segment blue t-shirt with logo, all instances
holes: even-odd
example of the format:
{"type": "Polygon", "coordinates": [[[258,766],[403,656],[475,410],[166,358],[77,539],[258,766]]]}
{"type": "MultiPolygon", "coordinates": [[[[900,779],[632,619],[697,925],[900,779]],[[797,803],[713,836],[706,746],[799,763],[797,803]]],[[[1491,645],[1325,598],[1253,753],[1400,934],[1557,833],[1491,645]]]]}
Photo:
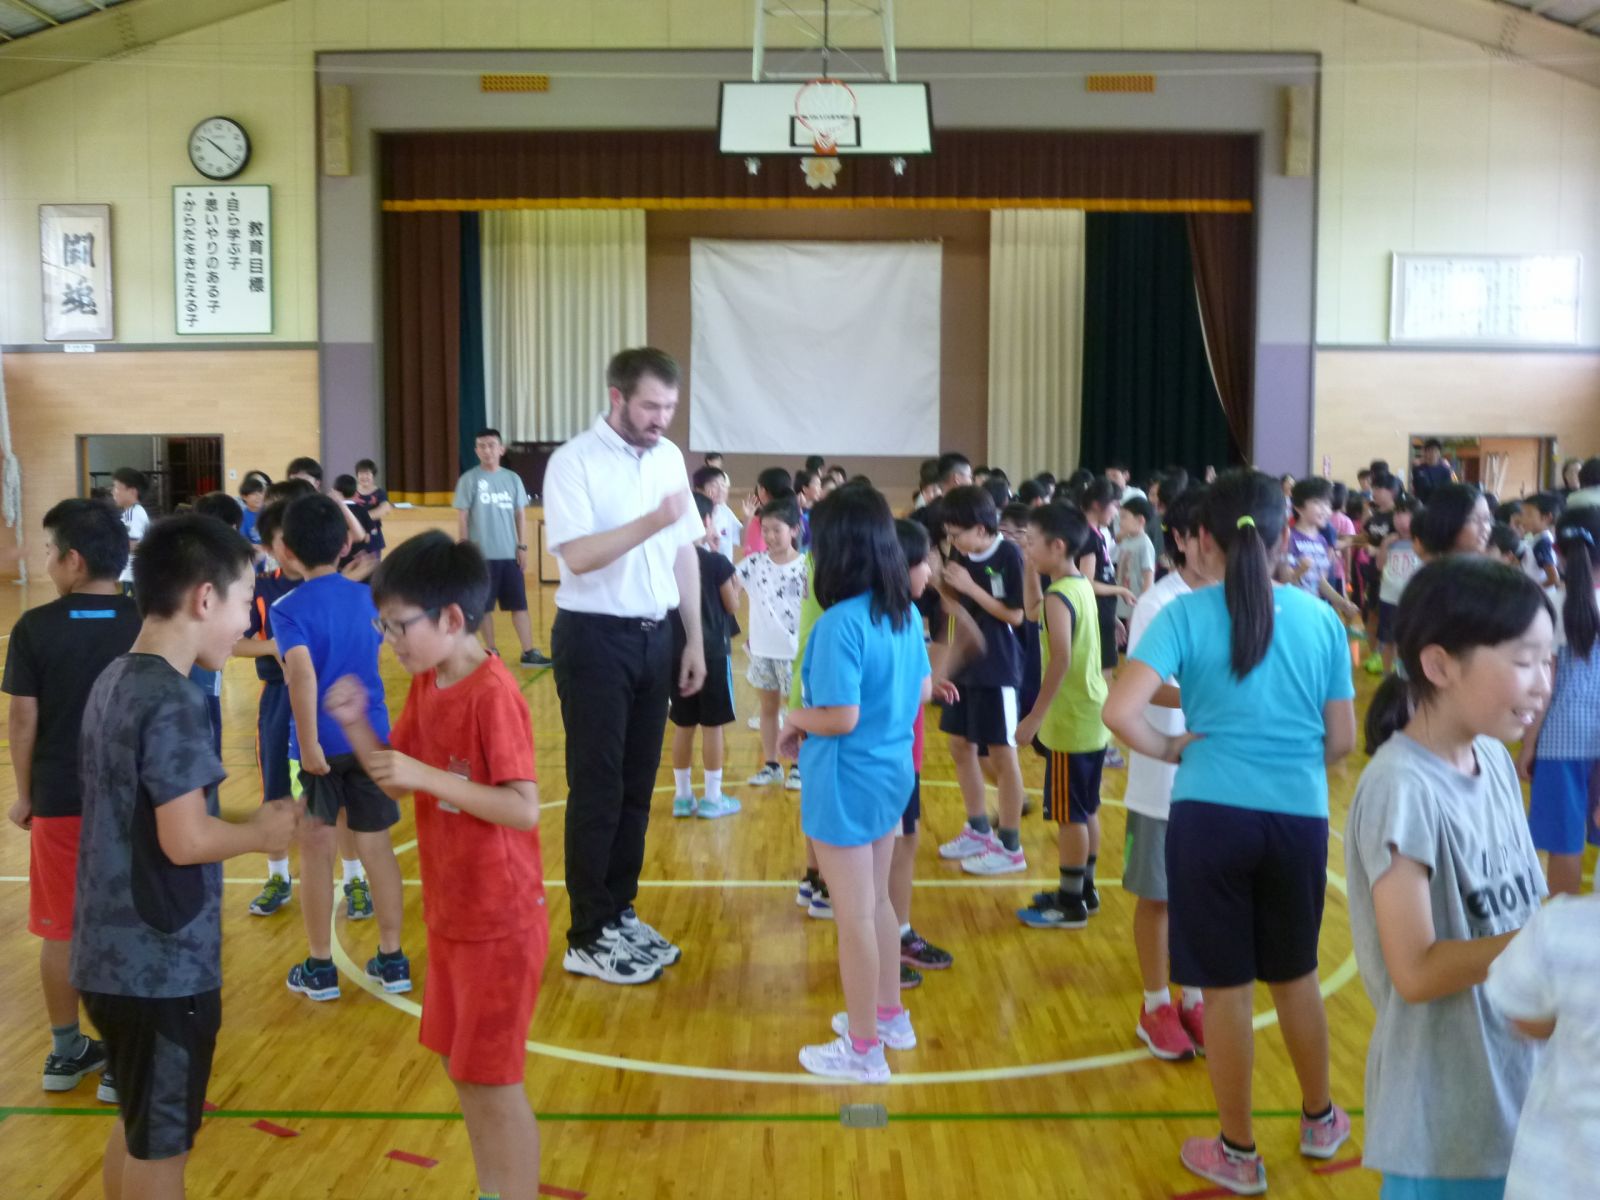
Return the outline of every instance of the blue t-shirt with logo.
{"type": "MultiPolygon", "coordinates": [[[[374,625],[377,615],[369,587],[335,573],[306,580],[271,605],[271,627],[284,660],[295,647],[307,648],[317,675],[318,739],[325,757],[353,753],[341,725],[322,710],[322,700],[329,686],[344,675],[356,676],[368,692],[368,718],[380,740],[388,738],[389,720],[377,661],[382,637],[374,625]]],[[[290,758],[300,759],[299,730],[291,723],[290,758]]]]}
{"type": "Polygon", "coordinates": [[[1172,792],[1173,802],[1200,801],[1295,816],[1328,817],[1328,796],[1324,752],[1324,706],[1330,701],[1354,699],[1347,635],[1332,607],[1295,586],[1274,586],[1274,629],[1267,655],[1242,680],[1234,678],[1231,662],[1231,622],[1222,585],[1216,584],[1177,598],[1156,616],[1131,657],[1151,667],[1161,679],[1177,678],[1187,730],[1201,736],[1184,750],[1172,792]]]}
{"type": "Polygon", "coordinates": [[[801,665],[802,702],[809,707],[856,706],[860,715],[852,732],[837,736],[808,736],[801,746],[799,763],[804,781],[802,792],[802,827],[807,836],[833,846],[860,846],[886,835],[902,817],[914,782],[912,748],[923,680],[930,671],[920,620],[911,612],[898,632],[887,617],[872,618],[870,596],[864,592],[827,608],[811,628],[801,665]]]}

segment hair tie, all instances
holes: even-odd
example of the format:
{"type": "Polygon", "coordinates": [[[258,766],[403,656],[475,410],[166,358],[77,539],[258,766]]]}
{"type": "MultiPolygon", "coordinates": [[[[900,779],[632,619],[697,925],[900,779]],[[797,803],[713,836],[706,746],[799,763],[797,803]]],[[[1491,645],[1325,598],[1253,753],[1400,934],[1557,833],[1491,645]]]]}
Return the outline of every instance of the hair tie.
{"type": "Polygon", "coordinates": [[[1256,523],[1253,517],[1249,515],[1244,515],[1239,517],[1236,523],[1236,529],[1242,529],[1248,527],[1254,528],[1256,523]]]}
{"type": "Polygon", "coordinates": [[[1589,529],[1579,525],[1570,525],[1557,530],[1557,541],[1576,540],[1580,539],[1592,549],[1595,545],[1595,540],[1589,529]]]}
{"type": "Polygon", "coordinates": [[[1409,676],[1403,660],[1396,659],[1394,667],[1395,676],[1403,683],[1409,683],[1409,676]]]}

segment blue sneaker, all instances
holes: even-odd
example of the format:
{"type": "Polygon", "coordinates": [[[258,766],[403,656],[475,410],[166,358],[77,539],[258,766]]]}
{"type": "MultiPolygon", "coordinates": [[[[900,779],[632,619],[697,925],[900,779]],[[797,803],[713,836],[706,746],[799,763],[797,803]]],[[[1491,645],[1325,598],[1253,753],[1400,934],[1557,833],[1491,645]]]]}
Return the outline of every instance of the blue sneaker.
{"type": "Polygon", "coordinates": [[[1088,923],[1088,912],[1082,898],[1065,896],[1059,893],[1054,894],[1044,893],[1035,896],[1033,905],[1017,911],[1018,919],[1027,927],[1042,929],[1083,929],[1088,923]]]}
{"type": "Polygon", "coordinates": [[[313,966],[309,959],[294,965],[287,976],[288,990],[302,994],[315,1001],[330,1001],[340,997],[340,989],[337,970],[331,963],[325,966],[313,966]]]}
{"type": "Polygon", "coordinates": [[[409,960],[402,953],[391,959],[375,956],[366,963],[366,974],[371,978],[380,981],[385,992],[392,994],[409,992],[412,988],[409,960]]]}
{"type": "Polygon", "coordinates": [[[374,912],[368,882],[364,877],[359,877],[342,885],[347,905],[347,917],[351,920],[363,920],[373,918],[374,912]]]}
{"type": "Polygon", "coordinates": [[[699,802],[695,815],[703,819],[716,819],[736,814],[741,810],[741,804],[737,799],[724,795],[714,800],[710,799],[704,799],[699,802]]]}
{"type": "Polygon", "coordinates": [[[696,816],[697,799],[690,793],[689,795],[675,796],[673,802],[673,817],[678,818],[687,818],[696,816]]]}

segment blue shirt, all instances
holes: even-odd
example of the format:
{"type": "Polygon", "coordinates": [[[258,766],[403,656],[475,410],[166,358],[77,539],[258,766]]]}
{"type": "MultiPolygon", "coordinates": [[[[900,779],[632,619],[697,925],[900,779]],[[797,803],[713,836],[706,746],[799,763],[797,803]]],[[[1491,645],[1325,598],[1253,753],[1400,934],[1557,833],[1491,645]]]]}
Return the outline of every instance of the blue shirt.
{"type": "Polygon", "coordinates": [[[1140,640],[1132,657],[1153,669],[1160,678],[1177,677],[1188,731],[1203,736],[1184,750],[1173,789],[1173,802],[1200,801],[1288,815],[1327,818],[1328,796],[1324,754],[1324,706],[1330,701],[1354,699],[1346,634],[1332,607],[1293,586],[1274,586],[1274,632],[1266,656],[1241,681],[1232,674],[1230,642],[1231,625],[1223,587],[1219,583],[1178,598],[1160,612],[1140,640]]]}
{"type": "MultiPolygon", "coordinates": [[[[304,646],[309,652],[317,677],[318,739],[325,757],[353,753],[341,726],[322,710],[322,699],[331,683],[348,674],[360,679],[369,697],[368,717],[380,741],[388,738],[389,720],[377,661],[382,638],[373,623],[378,616],[368,587],[334,573],[305,581],[271,605],[271,625],[281,655],[286,659],[290,650],[304,646]]],[[[291,722],[290,758],[300,758],[298,730],[291,722]]]]}
{"type": "Polygon", "coordinates": [[[259,546],[261,542],[257,524],[259,514],[245,507],[242,513],[240,532],[252,545],[259,546]]]}
{"type": "Polygon", "coordinates": [[[808,736],[801,746],[802,826],[806,835],[832,846],[854,846],[870,843],[894,829],[909,802],[915,778],[912,756],[914,724],[921,705],[921,683],[930,671],[920,623],[911,613],[897,632],[887,617],[872,619],[868,593],[841,601],[824,611],[811,629],[801,667],[802,700],[807,707],[857,706],[860,714],[855,729],[842,736],[808,736]]]}

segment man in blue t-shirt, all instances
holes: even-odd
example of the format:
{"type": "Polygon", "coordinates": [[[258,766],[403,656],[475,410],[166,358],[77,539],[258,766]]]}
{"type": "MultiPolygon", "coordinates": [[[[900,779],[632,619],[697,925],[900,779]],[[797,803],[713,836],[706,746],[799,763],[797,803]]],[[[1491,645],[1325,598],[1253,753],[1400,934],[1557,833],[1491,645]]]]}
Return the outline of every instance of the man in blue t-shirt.
{"type": "Polygon", "coordinates": [[[1426,504],[1436,489],[1455,480],[1453,469],[1443,458],[1442,443],[1436,438],[1429,438],[1424,443],[1421,462],[1412,466],[1412,491],[1417,498],[1426,504]]]}
{"type": "MultiPolygon", "coordinates": [[[[379,954],[367,963],[367,972],[390,993],[410,991],[409,963],[401,950],[402,882],[388,831],[400,818],[397,804],[362,770],[340,724],[322,712],[322,699],[329,685],[346,675],[359,679],[369,698],[368,719],[381,740],[390,731],[377,657],[382,640],[369,588],[340,576],[335,565],[348,550],[351,536],[340,504],[328,496],[312,495],[293,501],[283,515],[281,536],[285,568],[303,578],[301,585],[272,605],[272,619],[279,655],[284,663],[291,710],[290,757],[298,760],[307,813],[301,834],[303,894],[301,898],[310,956],[289,971],[288,987],[318,1001],[339,997],[338,976],[331,959],[332,871],[336,851],[334,826],[342,809],[367,873],[379,929],[379,954]]],[[[404,644],[404,630],[395,630],[397,642],[404,644]]]]}

